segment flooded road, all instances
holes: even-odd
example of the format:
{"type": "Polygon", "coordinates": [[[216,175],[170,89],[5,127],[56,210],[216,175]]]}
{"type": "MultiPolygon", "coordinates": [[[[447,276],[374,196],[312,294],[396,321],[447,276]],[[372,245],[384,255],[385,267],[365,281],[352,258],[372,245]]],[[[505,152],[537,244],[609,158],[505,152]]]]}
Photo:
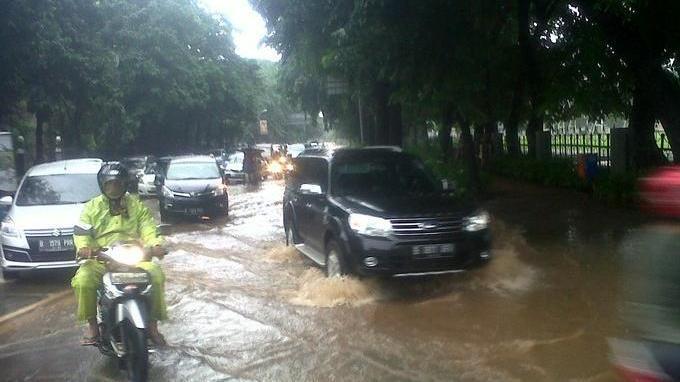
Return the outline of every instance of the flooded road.
{"type": "MultiPolygon", "coordinates": [[[[620,320],[620,241],[640,220],[630,212],[610,210],[574,193],[501,184],[487,205],[494,217],[494,259],[487,267],[470,272],[428,279],[326,279],[317,268],[284,245],[281,214],[282,184],[270,181],[257,190],[239,186],[230,187],[230,218],[211,222],[184,222],[176,224],[168,240],[172,251],[162,263],[167,275],[167,296],[170,319],[160,327],[171,346],[152,356],[151,380],[159,381],[219,380],[328,381],[380,380],[389,381],[488,381],[493,380],[514,381],[600,381],[615,380],[607,359],[606,338],[626,331],[620,320]]],[[[114,364],[91,348],[78,347],[82,329],[74,323],[74,302],[71,294],[0,325],[0,380],[125,380],[114,364]]],[[[0,284],[1,297],[14,293],[65,289],[69,277],[57,277],[34,286],[30,279],[0,284]]]]}

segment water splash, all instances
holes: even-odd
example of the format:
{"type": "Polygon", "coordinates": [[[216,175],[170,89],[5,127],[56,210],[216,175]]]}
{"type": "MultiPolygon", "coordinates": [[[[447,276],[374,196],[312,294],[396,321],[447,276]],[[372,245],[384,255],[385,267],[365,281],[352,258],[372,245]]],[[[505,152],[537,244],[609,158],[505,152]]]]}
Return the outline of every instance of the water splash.
{"type": "Polygon", "coordinates": [[[265,254],[265,260],[270,262],[277,263],[287,263],[296,261],[300,261],[300,256],[295,248],[290,246],[278,245],[268,250],[265,254]]]}
{"type": "Polygon", "coordinates": [[[380,300],[382,297],[381,289],[376,280],[361,280],[347,276],[343,277],[327,278],[319,269],[308,269],[301,274],[298,290],[294,291],[289,300],[292,304],[314,307],[332,307],[344,305],[355,306],[362,306],[380,300]]]}

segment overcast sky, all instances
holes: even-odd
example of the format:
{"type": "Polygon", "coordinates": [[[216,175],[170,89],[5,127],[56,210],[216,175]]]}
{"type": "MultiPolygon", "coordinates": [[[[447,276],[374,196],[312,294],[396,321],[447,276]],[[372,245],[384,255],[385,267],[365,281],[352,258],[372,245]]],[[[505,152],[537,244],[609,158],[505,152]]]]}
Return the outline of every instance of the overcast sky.
{"type": "Polygon", "coordinates": [[[236,47],[236,53],[243,57],[278,61],[280,57],[275,50],[261,43],[261,41],[266,34],[266,28],[265,23],[261,16],[252,8],[248,0],[200,0],[205,6],[210,11],[224,15],[230,22],[234,29],[233,36],[236,47]]]}

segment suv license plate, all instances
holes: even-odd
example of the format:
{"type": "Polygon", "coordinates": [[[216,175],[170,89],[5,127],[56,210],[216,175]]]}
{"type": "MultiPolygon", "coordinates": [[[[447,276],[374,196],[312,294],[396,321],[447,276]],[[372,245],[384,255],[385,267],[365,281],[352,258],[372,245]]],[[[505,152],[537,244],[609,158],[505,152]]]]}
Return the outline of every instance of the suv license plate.
{"type": "Polygon", "coordinates": [[[74,248],[73,238],[57,238],[53,239],[42,239],[38,240],[38,248],[40,252],[57,252],[71,250],[75,249],[74,248]]]}
{"type": "Polygon", "coordinates": [[[203,214],[203,209],[201,208],[188,208],[190,209],[186,209],[186,213],[190,215],[199,215],[203,214]]]}
{"type": "Polygon", "coordinates": [[[447,244],[422,245],[412,246],[412,255],[418,257],[422,258],[433,257],[437,257],[451,255],[455,252],[455,245],[451,243],[447,244]]]}

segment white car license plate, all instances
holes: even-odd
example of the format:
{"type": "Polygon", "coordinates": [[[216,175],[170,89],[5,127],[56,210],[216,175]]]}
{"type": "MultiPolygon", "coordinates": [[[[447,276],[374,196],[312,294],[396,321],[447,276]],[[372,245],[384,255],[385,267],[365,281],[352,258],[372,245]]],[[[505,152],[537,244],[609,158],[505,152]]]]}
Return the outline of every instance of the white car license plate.
{"type": "Polygon", "coordinates": [[[455,244],[449,243],[445,244],[421,245],[412,246],[412,255],[419,257],[433,257],[448,256],[454,254],[455,250],[455,244]]]}
{"type": "Polygon", "coordinates": [[[38,240],[38,248],[40,252],[57,252],[71,250],[75,249],[74,248],[73,238],[56,238],[52,239],[42,239],[38,240]]]}

